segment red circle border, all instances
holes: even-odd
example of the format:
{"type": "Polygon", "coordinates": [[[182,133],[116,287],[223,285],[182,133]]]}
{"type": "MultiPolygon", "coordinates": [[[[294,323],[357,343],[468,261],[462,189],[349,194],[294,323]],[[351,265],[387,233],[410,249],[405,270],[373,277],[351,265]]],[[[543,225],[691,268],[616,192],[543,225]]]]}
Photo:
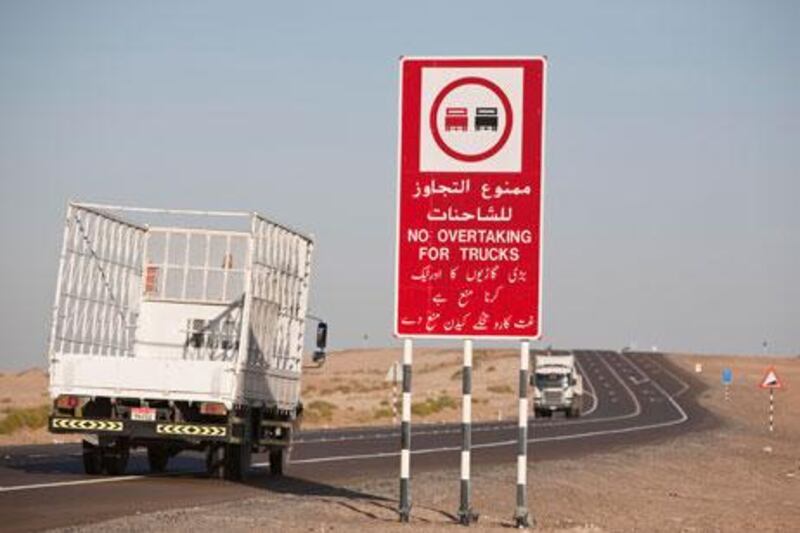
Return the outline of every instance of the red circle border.
{"type": "Polygon", "coordinates": [[[429,120],[430,128],[434,139],[439,148],[448,155],[457,160],[467,162],[477,162],[485,160],[493,156],[503,148],[511,134],[513,123],[513,117],[511,105],[507,97],[500,87],[491,81],[480,77],[464,77],[453,81],[444,87],[437,96],[431,108],[429,120]],[[464,154],[453,149],[444,142],[438,129],[437,117],[440,106],[446,96],[455,89],[465,85],[478,85],[486,88],[493,92],[500,100],[503,106],[506,118],[503,132],[499,140],[491,147],[485,151],[475,154],[464,154]]]}

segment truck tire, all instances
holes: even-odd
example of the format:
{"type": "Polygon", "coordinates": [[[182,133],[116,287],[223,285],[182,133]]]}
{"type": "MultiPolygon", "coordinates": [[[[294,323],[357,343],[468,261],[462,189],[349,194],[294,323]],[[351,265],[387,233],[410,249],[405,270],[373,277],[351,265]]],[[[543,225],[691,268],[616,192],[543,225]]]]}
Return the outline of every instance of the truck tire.
{"type": "Polygon", "coordinates": [[[242,444],[227,444],[225,452],[225,479],[233,481],[240,481],[246,478],[250,468],[251,460],[251,446],[246,442],[242,444]]]}
{"type": "Polygon", "coordinates": [[[225,444],[211,444],[208,448],[206,458],[206,469],[209,477],[217,479],[224,479],[226,471],[225,450],[225,444]]]}
{"type": "Polygon", "coordinates": [[[233,481],[240,481],[244,479],[249,471],[251,459],[251,451],[249,445],[232,444],[214,444],[209,446],[206,458],[206,466],[209,477],[217,479],[223,479],[233,481]]]}
{"type": "Polygon", "coordinates": [[[83,441],[82,454],[84,469],[86,474],[91,475],[100,475],[103,471],[103,459],[102,448],[95,446],[88,442],[83,441]]]}
{"type": "Polygon", "coordinates": [[[147,454],[149,469],[151,473],[161,473],[165,471],[169,460],[169,454],[168,450],[165,446],[157,445],[152,445],[147,447],[147,454]]]}
{"type": "Polygon", "coordinates": [[[269,466],[271,474],[277,476],[283,476],[285,470],[286,462],[288,462],[288,451],[283,448],[276,448],[269,451],[269,466]]]}
{"type": "Polygon", "coordinates": [[[124,474],[127,468],[129,457],[129,448],[126,442],[118,440],[111,446],[103,449],[102,457],[103,467],[109,475],[115,476],[124,474]]]}

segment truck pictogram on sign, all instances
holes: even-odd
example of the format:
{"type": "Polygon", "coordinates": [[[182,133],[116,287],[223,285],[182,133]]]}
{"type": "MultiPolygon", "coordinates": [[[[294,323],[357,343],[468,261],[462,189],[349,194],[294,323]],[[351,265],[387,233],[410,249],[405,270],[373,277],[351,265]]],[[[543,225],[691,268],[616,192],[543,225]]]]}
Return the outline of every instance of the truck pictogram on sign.
{"type": "Polygon", "coordinates": [[[475,124],[475,131],[497,131],[498,127],[498,111],[496,107],[479,107],[476,109],[475,124]]]}
{"type": "Polygon", "coordinates": [[[447,107],[445,115],[445,131],[467,131],[468,127],[468,115],[467,108],[463,107],[447,107]]]}

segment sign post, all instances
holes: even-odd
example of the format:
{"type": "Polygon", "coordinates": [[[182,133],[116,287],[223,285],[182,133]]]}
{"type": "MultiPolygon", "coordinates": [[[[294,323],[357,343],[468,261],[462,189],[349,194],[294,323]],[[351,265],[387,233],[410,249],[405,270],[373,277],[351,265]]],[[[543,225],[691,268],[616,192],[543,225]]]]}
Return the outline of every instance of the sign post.
{"type": "Polygon", "coordinates": [[[410,518],[411,505],[410,500],[410,465],[411,433],[410,429],[411,417],[411,383],[412,361],[412,339],[405,339],[403,344],[402,387],[401,448],[400,483],[400,498],[399,513],[401,522],[408,522],[410,518]]]}
{"type": "Polygon", "coordinates": [[[765,374],[758,386],[763,389],[769,389],[769,432],[774,433],[774,389],[784,389],[783,384],[776,372],[776,371],[773,365],[766,370],[765,374]]]}
{"type": "MultiPolygon", "coordinates": [[[[448,338],[464,340],[461,487],[460,522],[468,524],[477,518],[470,501],[471,398],[472,341],[505,339],[526,342],[541,337],[541,247],[546,58],[540,57],[484,58],[401,58],[396,278],[394,334],[400,338],[448,338]]],[[[518,501],[516,515],[527,514],[525,502],[518,501]]],[[[527,411],[524,417],[527,432],[527,411]]]]}
{"type": "Polygon", "coordinates": [[[528,388],[530,353],[530,345],[528,341],[521,342],[520,357],[519,386],[518,446],[517,469],[517,504],[514,519],[517,528],[530,528],[529,514],[527,508],[527,447],[528,425],[528,388]]]}
{"type": "Polygon", "coordinates": [[[460,491],[460,505],[458,513],[459,522],[467,526],[478,519],[478,514],[473,511],[471,504],[470,460],[471,456],[471,403],[473,344],[472,340],[466,339],[464,343],[462,378],[462,439],[461,462],[460,491]]]}

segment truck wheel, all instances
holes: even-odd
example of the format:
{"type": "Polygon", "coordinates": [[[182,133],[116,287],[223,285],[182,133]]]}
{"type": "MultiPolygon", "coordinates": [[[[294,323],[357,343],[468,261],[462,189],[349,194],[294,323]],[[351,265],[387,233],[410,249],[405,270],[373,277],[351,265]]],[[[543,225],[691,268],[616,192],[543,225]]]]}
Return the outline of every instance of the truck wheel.
{"type": "Polygon", "coordinates": [[[225,477],[226,464],[225,457],[225,444],[213,444],[208,447],[206,458],[206,467],[209,477],[219,479],[224,479],[225,477]]]}
{"type": "Polygon", "coordinates": [[[288,460],[288,452],[283,448],[278,448],[270,451],[269,454],[269,466],[271,474],[277,476],[284,476],[285,464],[288,460]]]}
{"type": "Polygon", "coordinates": [[[84,441],[83,442],[82,456],[85,473],[89,475],[100,475],[103,470],[103,459],[102,448],[95,446],[88,442],[84,441]]]}
{"type": "Polygon", "coordinates": [[[225,478],[234,481],[240,481],[246,478],[250,468],[251,458],[251,448],[248,442],[243,444],[228,444],[225,451],[225,478]]]}
{"type": "Polygon", "coordinates": [[[161,473],[165,471],[169,460],[169,454],[166,447],[158,445],[152,445],[147,447],[147,455],[149,467],[151,473],[161,473]]]}
{"type": "Polygon", "coordinates": [[[103,458],[103,465],[107,473],[114,476],[124,474],[127,467],[129,456],[129,447],[124,443],[117,441],[113,447],[104,448],[102,456],[103,458]]]}

